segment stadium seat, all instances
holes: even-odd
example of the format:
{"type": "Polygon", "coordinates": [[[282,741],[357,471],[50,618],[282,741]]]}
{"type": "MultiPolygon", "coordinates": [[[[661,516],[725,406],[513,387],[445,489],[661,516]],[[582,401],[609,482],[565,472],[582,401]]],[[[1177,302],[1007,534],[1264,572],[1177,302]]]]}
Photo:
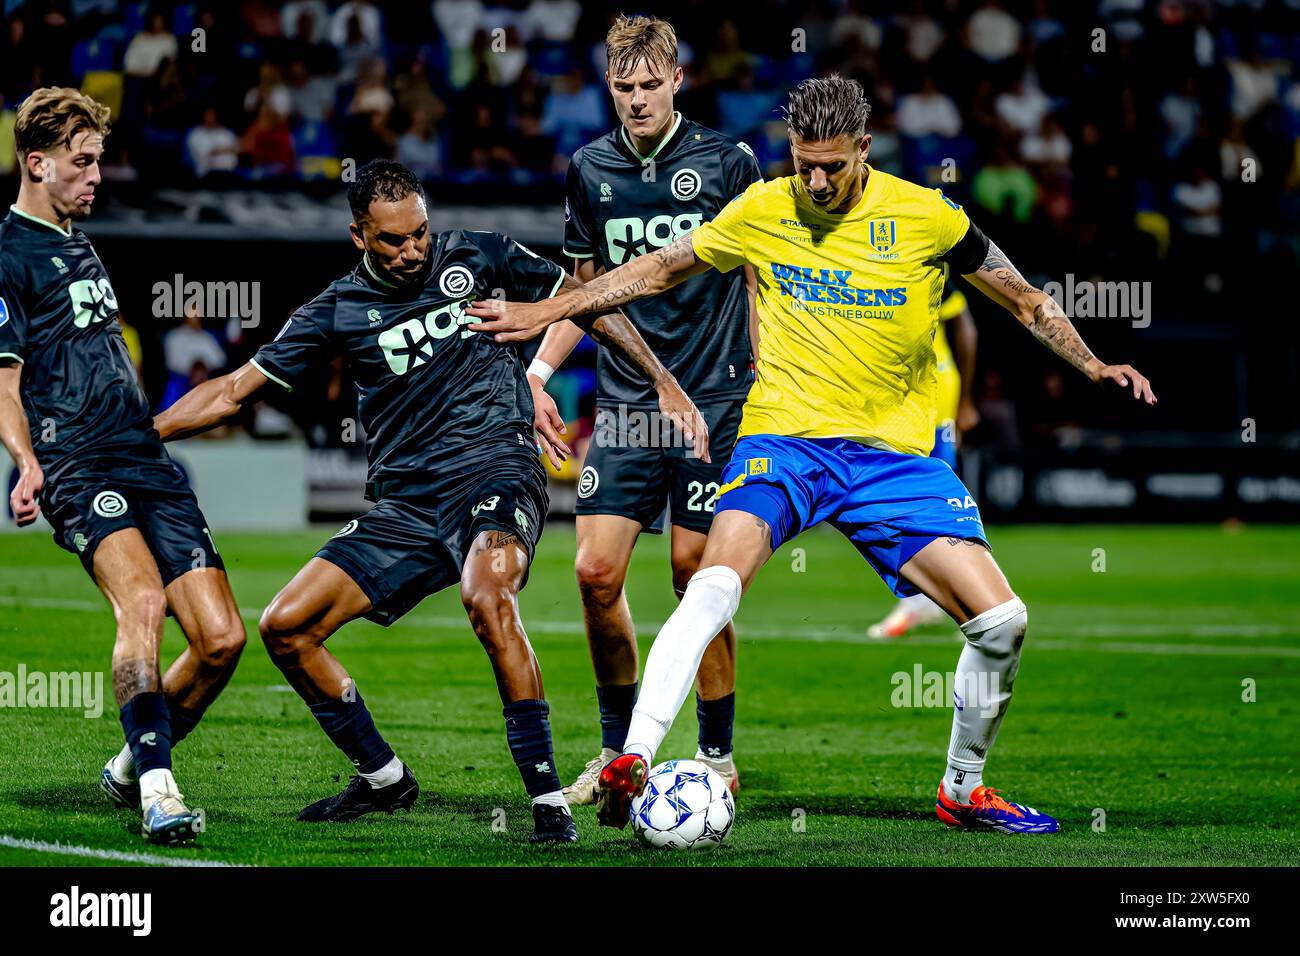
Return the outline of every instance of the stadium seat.
{"type": "Polygon", "coordinates": [[[115,121],[121,116],[124,93],[124,83],[123,74],[116,70],[92,70],[84,74],[80,90],[110,108],[111,118],[115,121]]]}
{"type": "Polygon", "coordinates": [[[193,3],[180,4],[173,13],[172,30],[182,41],[191,34],[197,23],[197,4],[193,3]]]}
{"type": "Polygon", "coordinates": [[[306,180],[337,179],[341,173],[341,162],[337,140],[329,123],[304,121],[295,126],[291,134],[301,176],[306,180]]]}
{"type": "Polygon", "coordinates": [[[88,72],[95,71],[111,70],[115,68],[116,50],[112,41],[99,36],[76,43],[72,51],[71,66],[74,76],[85,76],[88,72]]]}
{"type": "Polygon", "coordinates": [[[130,38],[147,28],[146,19],[150,5],[149,0],[136,0],[136,2],[128,2],[123,5],[122,12],[122,21],[125,32],[130,38]]]}

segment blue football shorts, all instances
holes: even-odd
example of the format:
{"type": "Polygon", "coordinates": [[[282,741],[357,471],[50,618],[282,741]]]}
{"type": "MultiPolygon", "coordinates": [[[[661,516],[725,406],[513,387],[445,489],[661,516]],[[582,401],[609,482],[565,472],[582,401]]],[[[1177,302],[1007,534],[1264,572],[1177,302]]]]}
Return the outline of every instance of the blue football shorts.
{"type": "Polygon", "coordinates": [[[900,569],[920,550],[940,537],[975,540],[988,547],[978,507],[957,475],[942,459],[876,449],[847,438],[801,438],[762,434],[741,437],[725,470],[715,511],[739,510],[762,518],[772,528],[772,550],[819,523],[827,522],[847,537],[895,594],[903,598],[919,591],[900,577],[900,569]]]}

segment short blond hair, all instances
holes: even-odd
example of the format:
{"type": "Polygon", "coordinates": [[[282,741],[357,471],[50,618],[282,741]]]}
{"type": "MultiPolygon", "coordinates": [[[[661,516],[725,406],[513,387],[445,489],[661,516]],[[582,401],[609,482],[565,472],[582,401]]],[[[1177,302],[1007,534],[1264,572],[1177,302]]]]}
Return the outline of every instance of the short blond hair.
{"type": "Polygon", "coordinates": [[[45,87],[35,91],[22,103],[17,112],[14,129],[15,149],[24,166],[29,154],[37,151],[44,152],[61,146],[69,149],[76,136],[85,131],[94,131],[106,137],[110,128],[110,108],[75,89],[64,87],[45,87]]]}
{"type": "Polygon", "coordinates": [[[671,70],[676,68],[678,56],[677,39],[674,29],[667,21],[653,17],[620,15],[607,33],[606,46],[609,73],[613,76],[625,76],[631,73],[643,58],[651,68],[659,67],[671,70]]]}

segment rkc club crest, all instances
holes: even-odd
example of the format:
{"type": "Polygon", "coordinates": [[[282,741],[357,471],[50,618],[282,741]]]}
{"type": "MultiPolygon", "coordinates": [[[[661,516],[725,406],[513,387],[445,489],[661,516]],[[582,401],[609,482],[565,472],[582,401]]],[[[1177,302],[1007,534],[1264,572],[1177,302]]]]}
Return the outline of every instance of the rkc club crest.
{"type": "Polygon", "coordinates": [[[879,253],[889,252],[896,240],[896,223],[894,219],[888,220],[873,220],[869,222],[869,242],[873,249],[879,253]]]}

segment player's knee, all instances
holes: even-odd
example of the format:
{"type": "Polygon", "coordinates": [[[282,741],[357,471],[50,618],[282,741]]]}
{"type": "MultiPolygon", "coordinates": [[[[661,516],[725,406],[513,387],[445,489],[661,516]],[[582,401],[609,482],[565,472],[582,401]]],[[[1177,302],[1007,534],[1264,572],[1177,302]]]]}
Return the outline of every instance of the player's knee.
{"type": "Polygon", "coordinates": [[[484,583],[476,585],[462,585],[461,592],[462,603],[480,640],[491,653],[494,647],[513,637],[513,622],[517,614],[516,602],[510,589],[499,584],[484,583]]]}
{"type": "Polygon", "coordinates": [[[966,641],[994,658],[1004,658],[1018,653],[1027,631],[1028,616],[1025,604],[1017,597],[985,611],[960,626],[966,641]]]}
{"type": "Polygon", "coordinates": [[[226,668],[236,663],[246,644],[246,635],[242,621],[237,618],[233,620],[226,620],[204,633],[200,648],[200,653],[205,663],[213,667],[226,668]]]}
{"type": "Polygon", "coordinates": [[[259,632],[265,647],[272,658],[278,661],[294,657],[314,641],[301,614],[291,605],[274,600],[263,612],[259,620],[259,632]]]}
{"type": "Polygon", "coordinates": [[[698,569],[698,559],[690,559],[680,562],[674,558],[672,566],[672,574],[673,588],[679,598],[683,595],[691,580],[698,569]]]}
{"type": "Polygon", "coordinates": [[[692,543],[684,544],[674,539],[670,557],[674,589],[679,597],[683,594],[691,579],[699,569],[702,556],[702,548],[698,548],[692,543]]]}
{"type": "Polygon", "coordinates": [[[582,600],[585,605],[610,606],[617,602],[623,590],[625,572],[621,567],[604,556],[580,553],[575,563],[575,570],[582,600]]]}
{"type": "Polygon", "coordinates": [[[155,587],[146,585],[133,590],[127,595],[118,599],[116,603],[116,612],[119,628],[131,631],[152,633],[161,627],[167,608],[166,596],[160,586],[155,587]]]}

